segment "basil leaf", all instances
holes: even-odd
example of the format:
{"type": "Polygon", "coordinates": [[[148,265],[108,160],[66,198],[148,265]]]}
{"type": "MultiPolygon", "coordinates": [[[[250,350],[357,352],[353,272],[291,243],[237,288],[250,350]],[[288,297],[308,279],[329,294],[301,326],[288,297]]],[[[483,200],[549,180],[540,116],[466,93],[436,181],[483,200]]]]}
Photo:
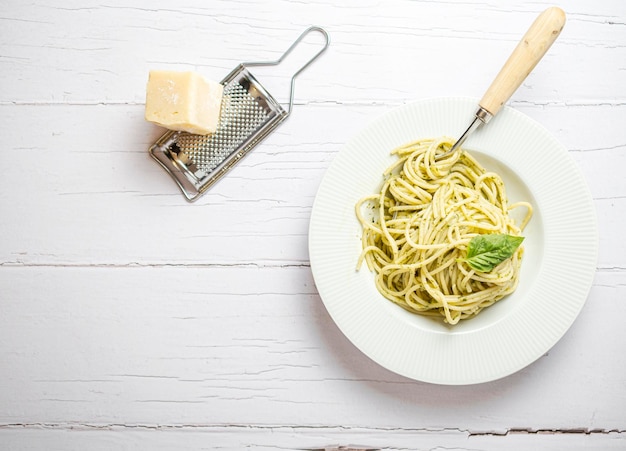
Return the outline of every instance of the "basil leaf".
{"type": "Polygon", "coordinates": [[[525,238],[523,237],[513,236],[505,234],[487,234],[474,236],[468,246],[466,258],[459,259],[459,261],[464,261],[473,269],[480,272],[490,272],[498,265],[508,258],[510,258],[525,238]]]}

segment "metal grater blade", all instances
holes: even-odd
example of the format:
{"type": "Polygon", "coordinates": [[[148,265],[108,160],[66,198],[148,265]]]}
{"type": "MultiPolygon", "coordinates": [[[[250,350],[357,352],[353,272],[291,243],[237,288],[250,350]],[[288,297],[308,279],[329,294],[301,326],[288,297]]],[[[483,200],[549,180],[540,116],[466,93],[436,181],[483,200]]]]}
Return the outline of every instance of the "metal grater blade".
{"type": "Polygon", "coordinates": [[[176,142],[180,150],[197,169],[195,175],[200,178],[214,170],[232,154],[241,148],[249,137],[256,135],[258,131],[280,113],[279,107],[270,108],[265,98],[252,95],[249,90],[250,73],[236,78],[225,85],[218,128],[215,134],[209,136],[205,136],[183,133],[178,135],[176,142]]]}

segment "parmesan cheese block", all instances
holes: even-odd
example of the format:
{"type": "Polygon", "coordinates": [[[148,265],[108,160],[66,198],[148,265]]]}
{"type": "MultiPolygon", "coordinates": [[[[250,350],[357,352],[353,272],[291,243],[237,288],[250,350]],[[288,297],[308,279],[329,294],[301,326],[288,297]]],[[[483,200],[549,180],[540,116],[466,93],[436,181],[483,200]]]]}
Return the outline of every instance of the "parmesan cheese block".
{"type": "Polygon", "coordinates": [[[196,72],[158,71],[154,70],[149,73],[147,87],[145,113],[145,119],[168,129],[203,135],[215,133],[218,125],[223,92],[223,87],[220,83],[208,80],[196,72]]]}

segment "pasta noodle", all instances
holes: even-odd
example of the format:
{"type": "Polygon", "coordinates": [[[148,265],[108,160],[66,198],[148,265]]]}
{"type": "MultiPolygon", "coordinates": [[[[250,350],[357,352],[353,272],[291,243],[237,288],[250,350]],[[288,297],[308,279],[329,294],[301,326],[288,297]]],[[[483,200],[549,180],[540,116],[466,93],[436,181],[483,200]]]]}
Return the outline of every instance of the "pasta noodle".
{"type": "Polygon", "coordinates": [[[512,255],[489,272],[478,272],[461,259],[466,255],[470,239],[481,234],[504,234],[519,236],[532,215],[532,207],[527,201],[508,205],[504,183],[498,174],[486,171],[468,152],[459,151],[436,160],[435,156],[440,155],[451,148],[453,141],[447,138],[416,141],[391,151],[399,158],[384,172],[384,182],[379,193],[361,198],[356,205],[356,214],[362,226],[362,252],[356,267],[361,268],[364,260],[375,275],[376,286],[383,296],[409,311],[430,316],[443,317],[444,321],[452,325],[463,319],[471,317],[516,290],[523,249],[519,246],[512,255]],[[513,209],[519,207],[528,209],[521,223],[517,225],[509,213],[513,209]]]}

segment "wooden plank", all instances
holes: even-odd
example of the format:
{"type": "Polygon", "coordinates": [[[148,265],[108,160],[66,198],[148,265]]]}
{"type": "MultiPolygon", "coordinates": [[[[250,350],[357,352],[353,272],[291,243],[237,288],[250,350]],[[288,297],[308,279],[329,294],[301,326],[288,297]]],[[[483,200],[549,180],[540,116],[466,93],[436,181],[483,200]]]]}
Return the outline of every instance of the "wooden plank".
{"type": "Polygon", "coordinates": [[[420,429],[459,429],[475,431],[500,431],[519,428],[567,430],[624,430],[626,399],[624,394],[626,354],[621,351],[621,323],[610,319],[626,315],[626,272],[602,271],[598,275],[587,304],[571,330],[550,352],[522,371],[501,380],[474,386],[446,387],[412,381],[389,372],[360,353],[333,324],[317,294],[308,267],[243,267],[24,268],[0,267],[0,291],[2,298],[0,321],[0,378],[4,383],[0,395],[0,424],[61,423],[167,425],[270,425],[420,429]]]}
{"type": "MultiPolygon", "coordinates": [[[[147,148],[162,131],[143,120],[141,106],[0,106],[0,113],[6,118],[0,125],[5,144],[0,150],[0,157],[5,162],[0,179],[0,225],[6,236],[15,237],[0,245],[0,264],[115,265],[152,264],[302,264],[308,261],[307,238],[310,212],[317,189],[326,169],[343,144],[369,123],[394,106],[347,105],[341,109],[326,105],[299,106],[293,116],[196,204],[188,205],[169,176],[147,155],[147,148]],[[30,127],[34,119],[39,126],[30,127]]],[[[597,135],[587,125],[587,118],[613,123],[626,120],[626,108],[603,105],[574,108],[532,106],[524,104],[521,110],[553,132],[568,149],[583,173],[598,206],[602,241],[600,267],[625,267],[626,242],[610,240],[621,224],[612,219],[612,210],[626,203],[626,178],[605,176],[624,163],[624,143],[621,128],[609,128],[597,135]]]]}
{"type": "Polygon", "coordinates": [[[391,451],[437,449],[496,451],[504,449],[514,451],[526,451],[530,449],[566,449],[571,451],[602,450],[608,451],[623,450],[626,445],[624,435],[617,432],[580,432],[562,433],[550,431],[542,431],[531,433],[520,431],[476,435],[464,430],[377,429],[355,428],[334,428],[227,426],[208,427],[191,425],[171,427],[156,426],[118,425],[99,426],[72,424],[59,427],[43,424],[26,427],[16,426],[0,428],[0,439],[7,448],[17,451],[33,451],[43,449],[50,451],[81,451],[87,448],[93,451],[103,451],[113,449],[125,449],[157,451],[183,448],[190,451],[212,449],[231,451],[251,448],[270,451],[303,450],[341,444],[363,446],[391,451]]]}
{"type": "MultiPolygon", "coordinates": [[[[199,4],[190,1],[175,8],[162,2],[151,2],[138,7],[90,0],[76,7],[46,2],[25,3],[10,2],[1,20],[4,38],[0,42],[4,78],[13,82],[0,84],[0,99],[5,103],[143,103],[148,70],[153,68],[198,70],[218,81],[241,61],[275,60],[307,26],[313,23],[326,27],[332,36],[332,48],[320,63],[309,68],[298,81],[297,99],[301,102],[320,101],[398,102],[430,96],[453,95],[481,96],[524,32],[544,6],[529,3],[501,4],[417,1],[362,2],[333,5],[324,2],[294,3],[288,1],[252,2],[243,6],[222,0],[199,4]]],[[[621,84],[626,49],[623,45],[623,6],[607,0],[590,5],[578,0],[567,2],[568,23],[558,41],[513,99],[567,103],[624,103],[624,95],[614,89],[621,84]]],[[[286,99],[288,75],[315,51],[306,46],[278,69],[264,79],[280,99],[286,99]]],[[[319,39],[310,38],[311,45],[319,43],[319,39]]]]}

